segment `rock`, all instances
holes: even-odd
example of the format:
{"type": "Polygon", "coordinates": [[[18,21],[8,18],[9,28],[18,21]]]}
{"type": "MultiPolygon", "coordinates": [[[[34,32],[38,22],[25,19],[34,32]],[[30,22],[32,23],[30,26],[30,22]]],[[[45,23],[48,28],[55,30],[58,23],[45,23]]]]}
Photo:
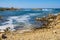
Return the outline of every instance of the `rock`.
{"type": "Polygon", "coordinates": [[[37,21],[43,20],[40,18],[36,18],[37,21]]]}
{"type": "Polygon", "coordinates": [[[46,17],[42,17],[44,18],[36,18],[36,21],[46,21],[47,20],[46,17]]]}
{"type": "Polygon", "coordinates": [[[58,14],[56,20],[60,20],[60,14],[58,14]]]}
{"type": "Polygon", "coordinates": [[[50,23],[51,22],[55,19],[49,19],[50,23]]]}
{"type": "Polygon", "coordinates": [[[55,28],[53,27],[57,28],[60,28],[59,26],[60,25],[60,19],[60,14],[56,15],[50,14],[46,17],[45,16],[41,18],[36,18],[37,21],[40,21],[44,24],[42,26],[46,27],[44,28],[50,27],[51,28],[55,28]],[[58,24],[59,24],[57,27],[56,27],[54,27],[58,24]]]}
{"type": "Polygon", "coordinates": [[[53,33],[57,33],[56,30],[53,30],[53,33]]]}
{"type": "Polygon", "coordinates": [[[47,18],[50,19],[56,19],[56,15],[50,14],[49,14],[47,18]]]}
{"type": "Polygon", "coordinates": [[[0,16],[0,19],[4,18],[2,17],[4,16],[0,16]]]}

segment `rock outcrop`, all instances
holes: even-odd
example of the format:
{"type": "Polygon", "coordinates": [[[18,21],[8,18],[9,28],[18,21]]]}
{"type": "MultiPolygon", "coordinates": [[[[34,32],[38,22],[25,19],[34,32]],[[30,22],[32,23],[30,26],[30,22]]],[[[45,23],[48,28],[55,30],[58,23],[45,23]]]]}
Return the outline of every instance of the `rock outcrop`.
{"type": "Polygon", "coordinates": [[[56,15],[50,14],[48,16],[41,18],[36,18],[36,21],[41,21],[43,23],[42,27],[48,28],[52,28],[56,26],[58,24],[60,24],[60,14],[56,15]]]}

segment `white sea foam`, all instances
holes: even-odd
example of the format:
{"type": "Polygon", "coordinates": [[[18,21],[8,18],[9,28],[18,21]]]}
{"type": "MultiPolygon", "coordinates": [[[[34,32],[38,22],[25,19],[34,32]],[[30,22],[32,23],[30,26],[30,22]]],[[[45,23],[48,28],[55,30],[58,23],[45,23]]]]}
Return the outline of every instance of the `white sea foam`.
{"type": "Polygon", "coordinates": [[[41,13],[33,13],[28,15],[32,16],[36,16],[40,14],[41,13]]]}
{"type": "Polygon", "coordinates": [[[13,22],[14,19],[17,23],[23,22],[21,23],[25,23],[25,27],[27,28],[30,27],[31,24],[29,23],[29,19],[32,19],[29,17],[34,16],[36,16],[40,14],[38,13],[30,13],[30,14],[19,16],[12,16],[7,19],[10,20],[5,22],[2,24],[6,24],[7,25],[0,26],[0,29],[6,29],[8,27],[14,28],[14,26],[18,26],[19,25],[14,25],[13,22]]]}
{"type": "Polygon", "coordinates": [[[5,25],[1,26],[0,25],[0,29],[6,29],[8,27],[13,28],[14,25],[10,24],[5,25]]]}

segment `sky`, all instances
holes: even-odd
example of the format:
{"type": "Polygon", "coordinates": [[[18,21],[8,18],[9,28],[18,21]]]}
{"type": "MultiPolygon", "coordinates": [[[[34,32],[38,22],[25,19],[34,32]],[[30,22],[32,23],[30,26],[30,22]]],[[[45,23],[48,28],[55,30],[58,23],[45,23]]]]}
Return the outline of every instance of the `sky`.
{"type": "Polygon", "coordinates": [[[21,8],[60,8],[60,0],[0,0],[0,7],[8,7],[11,8],[9,7],[21,8]]]}

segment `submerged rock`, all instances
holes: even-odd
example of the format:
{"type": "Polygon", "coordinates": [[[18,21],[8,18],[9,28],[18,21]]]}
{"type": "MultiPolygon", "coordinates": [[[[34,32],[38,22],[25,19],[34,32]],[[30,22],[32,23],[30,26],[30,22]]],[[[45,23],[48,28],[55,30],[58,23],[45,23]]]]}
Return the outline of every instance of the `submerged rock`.
{"type": "Polygon", "coordinates": [[[4,16],[0,16],[0,19],[4,18],[2,17],[4,16]]]}

